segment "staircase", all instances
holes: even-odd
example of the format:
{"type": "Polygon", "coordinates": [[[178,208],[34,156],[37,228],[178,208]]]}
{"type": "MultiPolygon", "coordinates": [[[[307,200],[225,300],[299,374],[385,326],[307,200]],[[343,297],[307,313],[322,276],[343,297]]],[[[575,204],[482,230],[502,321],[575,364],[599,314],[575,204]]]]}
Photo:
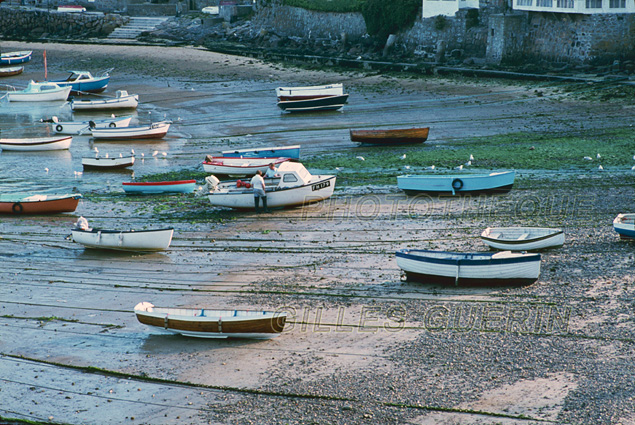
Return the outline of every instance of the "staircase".
{"type": "Polygon", "coordinates": [[[107,36],[108,39],[136,39],[137,36],[143,32],[155,30],[157,26],[169,19],[168,17],[131,17],[130,22],[126,25],[116,28],[112,33],[107,36]]]}

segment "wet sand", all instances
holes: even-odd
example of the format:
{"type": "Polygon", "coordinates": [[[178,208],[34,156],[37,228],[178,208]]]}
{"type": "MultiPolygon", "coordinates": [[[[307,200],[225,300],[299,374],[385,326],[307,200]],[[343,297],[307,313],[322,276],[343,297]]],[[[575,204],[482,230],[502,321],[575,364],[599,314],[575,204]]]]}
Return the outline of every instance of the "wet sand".
{"type": "MultiPolygon", "coordinates": [[[[566,185],[558,173],[525,172],[509,195],[466,198],[436,198],[422,203],[392,187],[339,188],[331,200],[302,209],[278,210],[271,214],[229,213],[223,222],[199,219],[210,207],[205,198],[183,196],[174,201],[122,196],[119,186],[131,173],[85,173],[77,177],[78,161],[94,147],[88,137],[79,137],[67,158],[32,157],[52,164],[47,172],[29,170],[16,155],[0,154],[0,166],[5,188],[25,183],[39,187],[74,186],[87,195],[75,213],[48,217],[2,217],[0,224],[1,279],[0,350],[0,417],[64,423],[411,423],[416,424],[635,423],[633,395],[633,244],[619,240],[611,226],[613,217],[633,206],[633,174],[616,170],[603,174],[564,171],[566,185]],[[485,226],[520,225],[563,227],[567,240],[563,248],[544,252],[539,282],[523,288],[452,288],[404,282],[393,252],[408,247],[465,251],[486,251],[478,237],[485,226]],[[142,300],[156,305],[285,310],[291,316],[283,335],[269,341],[201,340],[161,334],[138,323],[131,309],[142,300]],[[97,227],[175,227],[175,239],[166,253],[132,254],[91,251],[64,239],[80,214],[97,227]],[[194,221],[183,215],[184,210],[199,214],[194,221]]],[[[397,78],[374,74],[299,70],[195,49],[4,43],[3,50],[46,49],[50,75],[78,68],[103,69],[116,65],[109,94],[120,88],[142,95],[137,120],[159,114],[176,122],[165,141],[133,146],[147,157],[132,168],[137,175],[199,167],[204,155],[227,147],[302,144],[303,155],[316,156],[348,151],[365,152],[348,140],[348,128],[387,123],[406,125],[433,123],[429,143],[445,149],[454,140],[531,128],[538,132],[568,132],[596,126],[610,127],[631,118],[630,105],[573,101],[566,97],[535,96],[535,86],[506,82],[397,78]],[[343,112],[297,116],[280,114],[274,103],[275,86],[325,83],[338,79],[350,87],[351,97],[343,112]],[[151,156],[154,150],[166,151],[166,159],[151,156]]],[[[2,121],[3,138],[19,124],[49,114],[49,110],[2,121]]],[[[36,57],[16,82],[38,77],[40,59],[36,57]]],[[[131,148],[98,143],[100,151],[131,148]]],[[[540,87],[548,94],[558,88],[540,87]]]]}

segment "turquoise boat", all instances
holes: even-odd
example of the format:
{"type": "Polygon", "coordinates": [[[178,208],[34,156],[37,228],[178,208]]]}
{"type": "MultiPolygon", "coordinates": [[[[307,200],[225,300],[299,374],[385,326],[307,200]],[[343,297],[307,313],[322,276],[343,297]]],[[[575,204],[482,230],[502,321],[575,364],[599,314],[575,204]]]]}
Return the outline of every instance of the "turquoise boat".
{"type": "Polygon", "coordinates": [[[71,86],[71,94],[92,93],[102,93],[106,88],[110,80],[109,72],[111,69],[103,72],[100,76],[93,76],[89,71],[69,71],[70,75],[64,80],[52,80],[61,87],[71,86]]]}
{"type": "Polygon", "coordinates": [[[506,171],[504,172],[495,172],[487,174],[462,174],[440,175],[403,175],[397,177],[399,189],[403,190],[408,194],[414,194],[423,192],[444,193],[450,193],[454,195],[462,193],[501,192],[509,191],[513,185],[515,177],[515,171],[506,171]]]}
{"type": "Polygon", "coordinates": [[[277,157],[283,157],[295,159],[299,159],[300,155],[300,145],[294,145],[290,146],[271,147],[257,148],[253,148],[233,150],[222,151],[222,156],[225,157],[254,158],[264,158],[268,157],[272,158],[277,157]]]}
{"type": "Polygon", "coordinates": [[[171,193],[190,193],[194,191],[196,184],[196,180],[184,180],[182,181],[173,181],[151,182],[124,182],[122,183],[124,190],[127,194],[148,194],[171,193]]]}

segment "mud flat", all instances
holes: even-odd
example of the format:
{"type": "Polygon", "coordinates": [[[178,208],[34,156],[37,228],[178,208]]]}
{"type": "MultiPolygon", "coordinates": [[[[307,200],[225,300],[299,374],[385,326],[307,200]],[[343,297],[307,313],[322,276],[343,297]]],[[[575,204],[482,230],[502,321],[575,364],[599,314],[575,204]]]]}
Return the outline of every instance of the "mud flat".
{"type": "MultiPolygon", "coordinates": [[[[178,121],[166,140],[133,146],[147,156],[132,168],[138,176],[200,168],[204,155],[228,146],[302,144],[308,161],[339,175],[335,197],[321,204],[263,214],[213,211],[204,197],[188,195],[145,197],[123,195],[119,186],[133,172],[76,174],[78,161],[96,145],[87,137],[75,139],[68,158],[32,156],[31,161],[49,161],[48,172],[36,167],[28,174],[22,156],[0,153],[4,189],[27,184],[37,187],[75,187],[85,195],[76,213],[45,217],[1,217],[0,416],[7,419],[70,424],[170,423],[402,423],[425,424],[630,423],[635,421],[632,300],[635,282],[633,244],[619,240],[611,225],[613,217],[634,207],[634,177],[627,163],[635,152],[605,154],[601,163],[587,141],[580,144],[579,163],[520,170],[514,189],[507,195],[463,197],[407,197],[392,184],[360,184],[361,175],[389,172],[374,164],[360,165],[377,154],[351,144],[347,131],[350,126],[435,124],[426,148],[432,156],[473,139],[532,130],[535,138],[518,141],[550,157],[541,140],[599,129],[611,130],[631,123],[631,101],[576,97],[559,85],[534,86],[520,82],[406,77],[299,70],[187,48],[45,45],[4,42],[3,50],[46,49],[50,73],[80,68],[101,69],[119,63],[110,91],[125,87],[146,99],[135,116],[140,121],[157,114],[178,121]],[[464,251],[486,251],[478,236],[486,226],[529,225],[564,228],[567,240],[563,248],[542,252],[541,278],[532,286],[517,288],[454,288],[405,282],[393,254],[404,247],[464,251]],[[138,323],[131,309],[142,300],[165,306],[285,310],[290,316],[284,334],[269,341],[200,340],[162,334],[138,323]],[[165,253],[131,254],[86,250],[65,238],[80,214],[99,228],[175,227],[175,238],[165,253]],[[339,77],[349,84],[352,97],[342,113],[289,116],[276,111],[273,88],[279,84],[328,82],[339,77]],[[167,152],[164,159],[151,154],[158,149],[167,152]]],[[[39,132],[32,120],[5,112],[1,134],[16,134],[18,124],[39,132]]],[[[421,153],[409,148],[385,154],[387,164],[406,153],[409,158],[421,153]]],[[[34,78],[39,71],[36,57],[21,79],[34,78]]],[[[473,167],[483,170],[499,166],[478,158],[473,167]]],[[[125,148],[98,143],[100,151],[125,148]]]]}

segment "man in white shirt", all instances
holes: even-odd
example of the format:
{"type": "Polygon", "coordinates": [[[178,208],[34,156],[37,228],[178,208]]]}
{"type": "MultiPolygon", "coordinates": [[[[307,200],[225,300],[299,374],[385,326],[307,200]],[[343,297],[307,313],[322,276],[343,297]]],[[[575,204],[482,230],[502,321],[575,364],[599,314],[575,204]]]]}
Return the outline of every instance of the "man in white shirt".
{"type": "Polygon", "coordinates": [[[254,191],[254,196],[255,210],[258,214],[259,210],[259,202],[262,197],[263,208],[267,214],[269,211],[267,207],[267,198],[265,190],[265,183],[260,170],[258,170],[256,174],[251,180],[251,185],[254,191]]]}
{"type": "Polygon", "coordinates": [[[274,164],[272,163],[270,163],[268,168],[265,174],[265,178],[272,178],[277,177],[277,171],[274,164]]]}

